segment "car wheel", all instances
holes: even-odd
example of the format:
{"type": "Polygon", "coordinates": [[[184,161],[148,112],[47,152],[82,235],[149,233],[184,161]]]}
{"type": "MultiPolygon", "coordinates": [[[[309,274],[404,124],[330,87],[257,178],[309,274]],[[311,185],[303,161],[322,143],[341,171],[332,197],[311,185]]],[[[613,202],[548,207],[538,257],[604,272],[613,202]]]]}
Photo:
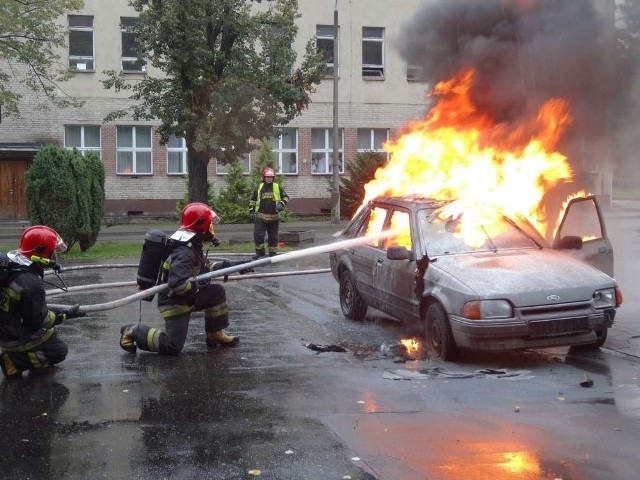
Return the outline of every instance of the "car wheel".
{"type": "Polygon", "coordinates": [[[595,343],[588,345],[590,347],[595,348],[599,348],[603,346],[607,338],[607,334],[608,330],[607,328],[603,328],[605,329],[597,330],[595,332],[597,336],[597,339],[595,343]]]}
{"type": "Polygon", "coordinates": [[[341,274],[340,281],[339,292],[341,311],[346,318],[358,321],[364,319],[367,309],[367,305],[361,297],[357,290],[355,283],[352,276],[348,271],[346,271],[341,274]]]}
{"type": "Polygon", "coordinates": [[[452,360],[457,356],[457,348],[446,313],[440,304],[434,303],[427,309],[425,320],[425,338],[428,350],[431,354],[440,359],[445,361],[452,360]]]}

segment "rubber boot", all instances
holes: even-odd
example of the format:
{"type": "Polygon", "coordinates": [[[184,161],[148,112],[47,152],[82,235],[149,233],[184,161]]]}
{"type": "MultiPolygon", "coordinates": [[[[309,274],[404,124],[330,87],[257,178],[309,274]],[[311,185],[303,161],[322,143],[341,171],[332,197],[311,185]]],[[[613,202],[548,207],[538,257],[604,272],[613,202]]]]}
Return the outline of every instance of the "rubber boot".
{"type": "Polygon", "coordinates": [[[237,345],[239,342],[239,337],[226,334],[224,330],[220,330],[216,331],[207,333],[207,345],[210,347],[214,347],[218,345],[225,347],[231,347],[237,345]]]}
{"type": "Polygon", "coordinates": [[[264,247],[260,249],[258,248],[255,249],[255,253],[252,257],[253,260],[256,260],[260,258],[265,256],[265,251],[264,247]]]}
{"type": "Polygon", "coordinates": [[[134,339],[134,332],[136,325],[123,325],[120,331],[121,335],[120,340],[120,345],[122,349],[130,353],[135,354],[137,349],[134,339]]]}
{"type": "Polygon", "coordinates": [[[5,377],[9,378],[7,379],[21,378],[22,374],[22,371],[18,369],[13,362],[8,354],[5,353],[0,356],[0,368],[5,377]]]}

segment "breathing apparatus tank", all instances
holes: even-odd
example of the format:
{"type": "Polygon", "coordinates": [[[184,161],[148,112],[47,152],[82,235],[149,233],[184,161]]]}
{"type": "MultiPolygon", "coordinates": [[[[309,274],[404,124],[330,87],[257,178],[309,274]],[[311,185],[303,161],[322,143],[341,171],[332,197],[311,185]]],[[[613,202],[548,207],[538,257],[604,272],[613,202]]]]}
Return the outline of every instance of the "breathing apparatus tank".
{"type": "MultiPolygon", "coordinates": [[[[137,274],[137,285],[143,290],[150,288],[158,284],[161,265],[168,255],[169,247],[166,234],[160,230],[153,229],[147,231],[145,235],[139,264],[137,274]]],[[[152,295],[143,299],[146,301],[150,301],[155,297],[152,295]]]]}

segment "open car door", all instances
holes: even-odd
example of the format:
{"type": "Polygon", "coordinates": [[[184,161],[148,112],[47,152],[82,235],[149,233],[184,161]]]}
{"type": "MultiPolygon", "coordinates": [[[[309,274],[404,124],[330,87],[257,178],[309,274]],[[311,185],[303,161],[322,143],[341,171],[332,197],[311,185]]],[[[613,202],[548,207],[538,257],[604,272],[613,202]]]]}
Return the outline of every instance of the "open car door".
{"type": "Polygon", "coordinates": [[[562,250],[613,277],[614,264],[613,257],[613,249],[607,236],[603,218],[595,196],[588,196],[570,200],[564,212],[563,218],[554,239],[553,248],[562,250]]]}

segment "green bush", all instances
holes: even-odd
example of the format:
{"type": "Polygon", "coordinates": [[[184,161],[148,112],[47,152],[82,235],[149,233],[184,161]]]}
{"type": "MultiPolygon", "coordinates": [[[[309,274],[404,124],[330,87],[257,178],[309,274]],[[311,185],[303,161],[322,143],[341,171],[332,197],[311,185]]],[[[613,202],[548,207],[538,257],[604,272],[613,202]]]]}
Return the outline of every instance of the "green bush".
{"type": "Polygon", "coordinates": [[[29,218],[32,225],[40,224],[49,226],[58,232],[70,248],[77,242],[77,233],[78,197],[75,178],[72,166],[72,152],[56,146],[49,145],[43,147],[36,155],[25,176],[25,183],[27,198],[29,218]]]}
{"type": "Polygon", "coordinates": [[[363,187],[373,179],[377,170],[385,165],[387,161],[385,154],[372,151],[356,153],[353,160],[345,165],[345,172],[347,175],[340,177],[340,208],[341,216],[351,218],[355,213],[363,201],[365,192],[363,187]]]}
{"type": "Polygon", "coordinates": [[[89,154],[85,158],[76,150],[69,150],[59,147],[48,145],[39,150],[26,174],[26,190],[30,223],[50,226],[58,232],[70,248],[78,241],[82,252],[94,244],[99,233],[104,211],[104,170],[102,164],[95,154],[89,154]]]}
{"type": "Polygon", "coordinates": [[[78,240],[81,251],[85,251],[96,243],[101,227],[104,215],[105,205],[105,176],[104,167],[100,159],[95,153],[87,152],[84,156],[84,161],[85,169],[88,179],[89,217],[89,230],[87,234],[80,235],[78,240]]]}

